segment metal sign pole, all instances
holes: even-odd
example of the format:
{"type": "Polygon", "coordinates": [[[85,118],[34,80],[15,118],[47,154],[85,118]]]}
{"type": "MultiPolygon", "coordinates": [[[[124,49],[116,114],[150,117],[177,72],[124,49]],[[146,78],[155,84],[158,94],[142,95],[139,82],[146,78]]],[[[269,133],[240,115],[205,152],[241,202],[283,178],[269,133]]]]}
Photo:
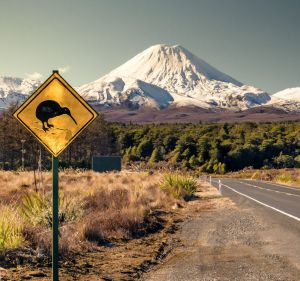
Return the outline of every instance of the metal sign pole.
{"type": "Polygon", "coordinates": [[[58,225],[59,227],[58,216],[58,207],[59,209],[58,202],[58,158],[53,156],[52,157],[52,279],[53,281],[57,281],[59,280],[58,259],[58,236],[59,232],[58,225]]]}
{"type": "MultiPolygon", "coordinates": [[[[13,116],[33,134],[45,147],[53,155],[52,160],[52,239],[52,263],[53,281],[59,281],[58,251],[59,229],[59,215],[58,211],[59,207],[58,188],[58,155],[93,121],[97,118],[98,114],[59,74],[57,70],[53,70],[52,74],[24,103],[14,112],[13,116]],[[54,93],[49,97],[49,92],[54,93]],[[51,119],[51,124],[48,123],[49,119],[51,119]],[[60,119],[55,118],[60,116],[60,119]]],[[[22,154],[26,153],[22,145],[22,154]]]]}

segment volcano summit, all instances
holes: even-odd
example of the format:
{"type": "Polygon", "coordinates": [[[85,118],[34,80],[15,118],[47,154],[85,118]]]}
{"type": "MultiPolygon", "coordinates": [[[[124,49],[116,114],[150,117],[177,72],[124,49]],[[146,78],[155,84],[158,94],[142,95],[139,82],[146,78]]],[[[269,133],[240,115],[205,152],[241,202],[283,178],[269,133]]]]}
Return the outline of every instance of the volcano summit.
{"type": "Polygon", "coordinates": [[[104,76],[95,81],[79,87],[78,91],[87,99],[91,102],[108,106],[117,105],[122,105],[135,108],[146,107],[159,108],[157,109],[165,108],[171,105],[176,106],[190,106],[203,108],[207,109],[212,108],[222,108],[236,111],[246,109],[264,104],[270,100],[270,96],[265,92],[252,86],[248,86],[223,73],[197,57],[180,45],[171,46],[160,44],[151,47],[140,53],[125,63],[104,76]]]}

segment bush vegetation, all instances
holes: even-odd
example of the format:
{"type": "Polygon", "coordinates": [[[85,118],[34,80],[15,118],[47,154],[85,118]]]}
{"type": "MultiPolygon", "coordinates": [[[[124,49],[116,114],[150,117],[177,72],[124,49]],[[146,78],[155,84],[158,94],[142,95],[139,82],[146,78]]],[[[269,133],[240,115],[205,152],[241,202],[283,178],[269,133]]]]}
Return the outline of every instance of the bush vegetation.
{"type": "Polygon", "coordinates": [[[161,187],[169,192],[174,198],[188,200],[193,197],[197,189],[197,183],[195,179],[189,176],[185,176],[177,173],[167,173],[169,174],[165,174],[163,180],[161,184],[161,187]]]}
{"type": "MultiPolygon", "coordinates": [[[[168,210],[177,202],[192,196],[197,186],[196,181],[189,177],[174,174],[163,177],[160,173],[151,174],[142,172],[138,173],[134,172],[109,173],[103,174],[87,171],[64,170],[60,175],[59,211],[60,229],[60,242],[59,246],[61,255],[67,255],[74,251],[78,251],[96,243],[97,245],[122,239],[129,239],[142,236],[157,230],[163,227],[163,218],[156,215],[159,211],[168,210]],[[176,189],[181,190],[179,195],[172,191],[176,189]],[[172,180],[167,187],[167,179],[172,180]]],[[[33,172],[19,172],[1,171],[0,180],[4,186],[0,194],[0,252],[13,248],[26,245],[43,255],[50,256],[51,250],[51,225],[52,221],[51,196],[51,173],[43,172],[43,179],[42,188],[36,190],[33,172]]]]}
{"type": "MultiPolygon", "coordinates": [[[[44,194],[39,191],[30,191],[24,193],[21,198],[21,202],[19,204],[19,211],[20,215],[32,225],[37,226],[35,225],[50,226],[51,228],[52,222],[52,201],[50,193],[44,194]]],[[[62,190],[59,194],[59,223],[64,223],[75,220],[80,217],[82,212],[81,207],[81,202],[75,198],[67,198],[62,190]]]]}
{"type": "Polygon", "coordinates": [[[119,142],[124,161],[130,164],[137,162],[149,163],[153,168],[153,163],[156,163],[156,167],[167,166],[171,168],[190,169],[202,172],[223,174],[229,171],[235,171],[243,169],[246,167],[261,168],[287,168],[298,167],[300,162],[300,122],[286,122],[284,123],[260,123],[224,124],[193,124],[129,125],[112,125],[116,133],[119,137],[119,142]]]}

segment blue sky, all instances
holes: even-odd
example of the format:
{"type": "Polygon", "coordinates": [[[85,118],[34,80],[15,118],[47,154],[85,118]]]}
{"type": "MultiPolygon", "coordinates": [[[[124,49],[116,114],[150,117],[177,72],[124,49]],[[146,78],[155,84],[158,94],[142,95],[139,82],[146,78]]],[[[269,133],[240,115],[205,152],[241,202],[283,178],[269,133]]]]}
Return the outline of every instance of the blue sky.
{"type": "Polygon", "coordinates": [[[259,87],[271,93],[290,87],[300,86],[300,15],[300,1],[295,0],[150,0],[51,0],[0,0],[0,75],[9,75],[23,77],[36,73],[35,76],[42,75],[42,80],[51,74],[52,69],[61,69],[63,75],[74,87],[95,80],[150,46],[158,43],[179,44],[217,68],[244,83],[259,87]]]}

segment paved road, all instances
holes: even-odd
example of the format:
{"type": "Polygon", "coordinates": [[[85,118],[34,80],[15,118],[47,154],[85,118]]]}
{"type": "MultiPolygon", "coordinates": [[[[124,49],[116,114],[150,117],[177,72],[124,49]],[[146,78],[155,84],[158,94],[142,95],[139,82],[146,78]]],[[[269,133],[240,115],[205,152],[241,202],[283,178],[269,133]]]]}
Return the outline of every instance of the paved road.
{"type": "MultiPolygon", "coordinates": [[[[296,222],[300,223],[300,188],[294,188],[283,185],[276,184],[267,182],[250,180],[230,179],[220,179],[221,183],[221,192],[223,196],[227,196],[235,200],[241,199],[237,197],[242,197],[252,201],[262,206],[282,215],[288,220],[294,220],[296,224],[296,222]]],[[[212,183],[215,187],[219,188],[219,179],[212,179],[212,183]]]]}
{"type": "MultiPolygon", "coordinates": [[[[273,281],[277,280],[294,281],[300,280],[300,189],[258,181],[231,179],[221,179],[221,192],[224,197],[228,197],[236,203],[232,209],[221,205],[213,211],[201,212],[190,220],[184,223],[178,238],[182,241],[182,246],[178,248],[158,267],[144,276],[143,281],[258,281],[273,281]]],[[[217,189],[219,186],[219,179],[213,179],[212,183],[217,189]]]]}

